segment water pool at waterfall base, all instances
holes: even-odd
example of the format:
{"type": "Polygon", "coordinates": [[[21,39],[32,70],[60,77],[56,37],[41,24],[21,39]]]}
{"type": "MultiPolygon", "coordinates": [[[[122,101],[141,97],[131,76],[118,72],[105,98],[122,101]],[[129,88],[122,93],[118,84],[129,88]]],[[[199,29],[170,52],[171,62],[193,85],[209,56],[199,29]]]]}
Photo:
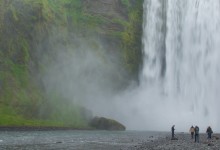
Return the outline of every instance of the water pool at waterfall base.
{"type": "Polygon", "coordinates": [[[59,149],[68,150],[120,150],[127,149],[130,147],[138,145],[141,143],[150,141],[157,139],[157,138],[166,136],[169,133],[165,132],[139,131],[82,131],[66,130],[64,131],[0,131],[0,149],[3,150],[40,150],[38,149],[45,150],[61,150],[59,149]]]}

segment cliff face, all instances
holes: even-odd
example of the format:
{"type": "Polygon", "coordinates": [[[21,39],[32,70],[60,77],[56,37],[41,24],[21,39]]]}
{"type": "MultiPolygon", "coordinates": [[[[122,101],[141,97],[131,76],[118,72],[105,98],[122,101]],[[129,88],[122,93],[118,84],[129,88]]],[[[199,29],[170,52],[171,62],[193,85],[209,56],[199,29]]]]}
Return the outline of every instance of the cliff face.
{"type": "Polygon", "coordinates": [[[123,66],[126,70],[128,76],[137,79],[138,74],[141,62],[141,47],[142,25],[142,11],[143,0],[138,1],[132,0],[93,0],[95,1],[83,0],[83,11],[93,16],[100,16],[104,20],[103,24],[100,24],[98,33],[108,41],[108,44],[113,43],[107,47],[114,47],[118,51],[122,51],[121,55],[123,66]]]}
{"type": "Polygon", "coordinates": [[[123,5],[120,0],[96,0],[92,1],[88,0],[84,0],[83,4],[84,6],[84,11],[95,15],[101,15],[110,18],[119,18],[126,19],[128,15],[127,13],[126,15],[126,9],[123,5]]]}
{"type": "Polygon", "coordinates": [[[96,0],[92,1],[86,0],[83,3],[83,12],[84,12],[93,16],[100,16],[104,21],[105,19],[106,23],[103,23],[100,27],[100,29],[103,31],[100,33],[105,34],[109,34],[109,33],[114,31],[117,32],[122,32],[124,31],[126,27],[120,23],[118,22],[122,21],[127,22],[128,20],[128,8],[126,8],[126,6],[122,4],[120,0],[96,0]]]}
{"type": "MultiPolygon", "coordinates": [[[[19,125],[27,119],[37,119],[50,120],[45,124],[68,125],[83,126],[87,117],[85,109],[78,106],[78,101],[84,101],[86,93],[90,93],[98,84],[102,86],[108,85],[114,89],[118,90],[125,86],[131,79],[136,81],[141,58],[141,49],[142,5],[143,1],[125,0],[67,0],[63,1],[37,0],[2,0],[0,3],[0,102],[0,112],[3,122],[0,121],[0,125],[19,125]],[[87,83],[91,83],[91,88],[88,89],[87,83]],[[78,92],[79,89],[86,92],[82,93],[78,92]],[[80,75],[83,80],[78,80],[80,75]]],[[[46,122],[38,122],[38,124],[43,124],[46,122]]],[[[30,123],[36,124],[36,120],[30,123]]]]}

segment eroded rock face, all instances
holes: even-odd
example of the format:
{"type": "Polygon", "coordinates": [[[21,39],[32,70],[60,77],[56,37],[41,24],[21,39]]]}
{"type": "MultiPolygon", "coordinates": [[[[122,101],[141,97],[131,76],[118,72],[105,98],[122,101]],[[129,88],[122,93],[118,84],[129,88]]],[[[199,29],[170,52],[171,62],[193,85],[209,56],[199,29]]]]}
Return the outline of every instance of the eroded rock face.
{"type": "Polygon", "coordinates": [[[111,17],[125,19],[126,17],[126,13],[122,6],[122,5],[120,0],[89,0],[84,0],[84,7],[85,11],[90,13],[91,14],[98,14],[103,16],[113,18],[111,17]]]}
{"type": "Polygon", "coordinates": [[[91,120],[90,125],[96,129],[103,130],[118,130],[123,131],[127,128],[125,126],[118,122],[112,119],[110,119],[102,117],[95,117],[91,120]]]}

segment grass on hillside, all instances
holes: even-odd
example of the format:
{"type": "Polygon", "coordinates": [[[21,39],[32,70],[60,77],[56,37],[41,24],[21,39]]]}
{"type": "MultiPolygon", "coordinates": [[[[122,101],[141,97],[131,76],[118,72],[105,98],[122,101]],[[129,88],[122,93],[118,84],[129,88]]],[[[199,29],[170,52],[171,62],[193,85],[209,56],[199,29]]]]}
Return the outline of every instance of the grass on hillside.
{"type": "Polygon", "coordinates": [[[10,107],[1,105],[0,108],[0,126],[20,127],[22,126],[31,127],[64,127],[79,128],[85,128],[89,127],[86,125],[78,124],[71,125],[70,123],[69,125],[64,123],[64,122],[53,120],[45,120],[29,119],[25,118],[22,116],[17,114],[16,111],[11,108],[10,107]]]}

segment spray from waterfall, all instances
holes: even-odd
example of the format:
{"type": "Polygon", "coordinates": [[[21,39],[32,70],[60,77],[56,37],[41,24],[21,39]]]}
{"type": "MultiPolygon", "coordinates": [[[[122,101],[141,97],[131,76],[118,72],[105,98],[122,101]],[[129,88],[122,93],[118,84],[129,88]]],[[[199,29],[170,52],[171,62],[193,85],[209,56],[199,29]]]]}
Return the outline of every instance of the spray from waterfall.
{"type": "MultiPolygon", "coordinates": [[[[216,0],[145,0],[143,6],[144,7],[143,34],[142,40],[143,44],[143,68],[140,74],[140,86],[132,86],[123,93],[117,94],[109,89],[113,80],[105,80],[116,72],[121,68],[114,67],[110,70],[96,57],[91,52],[86,55],[80,51],[80,57],[76,56],[71,59],[68,64],[78,64],[77,68],[71,66],[61,70],[62,74],[70,71],[70,77],[63,76],[58,76],[59,81],[57,85],[51,87],[59,87],[63,84],[62,89],[67,92],[66,97],[71,98],[74,96],[78,99],[85,99],[84,105],[92,111],[94,115],[103,116],[116,119],[124,124],[128,130],[146,130],[169,131],[174,123],[177,131],[182,131],[187,132],[192,125],[198,125],[201,132],[205,132],[207,127],[211,126],[214,132],[220,131],[220,118],[218,118],[220,102],[220,41],[220,2],[216,0]],[[81,60],[86,60],[85,63],[77,63],[81,60]],[[76,85],[83,85],[75,87],[78,89],[72,89],[76,85]]],[[[80,50],[87,49],[88,46],[79,47],[80,50]]],[[[52,80],[54,78],[46,80],[47,82],[52,80]]]]}

